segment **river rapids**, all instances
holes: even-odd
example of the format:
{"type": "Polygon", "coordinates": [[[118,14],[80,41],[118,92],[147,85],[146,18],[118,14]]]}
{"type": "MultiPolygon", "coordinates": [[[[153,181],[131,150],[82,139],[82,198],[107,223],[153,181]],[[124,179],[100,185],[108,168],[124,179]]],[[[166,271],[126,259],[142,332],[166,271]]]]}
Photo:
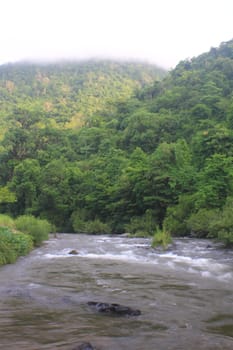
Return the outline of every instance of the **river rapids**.
{"type": "Polygon", "coordinates": [[[0,349],[19,350],[71,350],[85,342],[89,342],[98,350],[233,350],[233,251],[223,249],[220,245],[207,240],[187,239],[176,239],[171,249],[167,251],[151,249],[149,239],[114,236],[101,236],[58,234],[26,257],[20,258],[15,265],[8,265],[0,268],[0,349]],[[121,304],[142,311],[140,316],[115,316],[96,312],[88,306],[89,301],[121,304]],[[77,255],[69,254],[71,250],[77,250],[77,255]]]}

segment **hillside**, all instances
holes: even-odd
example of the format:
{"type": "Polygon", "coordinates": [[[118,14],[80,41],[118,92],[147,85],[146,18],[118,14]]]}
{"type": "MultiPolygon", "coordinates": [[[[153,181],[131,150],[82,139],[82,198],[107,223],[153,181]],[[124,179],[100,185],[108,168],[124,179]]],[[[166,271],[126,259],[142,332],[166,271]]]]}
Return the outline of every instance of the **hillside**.
{"type": "MultiPolygon", "coordinates": [[[[229,245],[233,244],[233,86],[233,41],[229,41],[196,58],[180,62],[163,80],[141,85],[131,97],[114,100],[104,111],[88,116],[88,121],[79,128],[57,128],[57,124],[48,122],[48,114],[30,108],[28,103],[24,109],[20,109],[17,100],[23,96],[14,92],[14,97],[4,99],[4,110],[12,110],[12,104],[18,108],[6,121],[8,130],[3,136],[0,145],[0,189],[1,211],[10,213],[15,216],[27,213],[46,218],[56,225],[58,229],[79,232],[131,232],[137,234],[153,234],[157,228],[174,235],[187,235],[191,233],[199,237],[214,237],[229,245]],[[12,198],[12,191],[16,198],[15,203],[12,198]]],[[[63,125],[73,114],[71,105],[58,116],[64,118],[63,125]]],[[[35,101],[30,96],[30,104],[35,101]]],[[[51,103],[57,103],[51,97],[51,103]]],[[[85,80],[82,85],[88,84],[85,80]]]]}
{"type": "Polygon", "coordinates": [[[167,73],[162,69],[150,64],[123,62],[89,60],[91,61],[50,63],[50,64],[23,63],[9,64],[0,66],[0,99],[1,107],[0,122],[2,123],[9,118],[9,114],[13,113],[18,109],[23,109],[27,108],[38,113],[46,114],[47,118],[58,124],[68,122],[70,126],[75,127],[83,123],[86,119],[92,115],[100,112],[111,105],[116,100],[123,100],[129,98],[136,89],[140,88],[156,79],[160,79],[167,73]]]}

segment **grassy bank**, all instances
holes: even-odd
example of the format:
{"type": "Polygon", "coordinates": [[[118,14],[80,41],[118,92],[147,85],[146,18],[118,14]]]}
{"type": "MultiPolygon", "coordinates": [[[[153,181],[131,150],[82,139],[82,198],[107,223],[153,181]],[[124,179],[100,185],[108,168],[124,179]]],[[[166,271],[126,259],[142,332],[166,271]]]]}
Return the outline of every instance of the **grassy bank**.
{"type": "Polygon", "coordinates": [[[5,264],[14,263],[18,257],[26,255],[34,248],[32,247],[40,246],[44,240],[48,239],[48,236],[51,231],[51,226],[48,221],[44,220],[38,219],[32,216],[26,216],[28,215],[21,216],[14,220],[10,216],[4,215],[0,215],[0,266],[5,264]]]}

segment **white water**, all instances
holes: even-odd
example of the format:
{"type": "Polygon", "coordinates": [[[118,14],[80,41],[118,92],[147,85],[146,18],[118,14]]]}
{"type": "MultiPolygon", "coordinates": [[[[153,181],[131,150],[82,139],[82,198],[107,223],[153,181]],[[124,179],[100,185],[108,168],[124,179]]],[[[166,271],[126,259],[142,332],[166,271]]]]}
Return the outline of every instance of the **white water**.
{"type": "Polygon", "coordinates": [[[38,251],[38,257],[46,259],[69,258],[72,256],[68,253],[73,249],[77,249],[79,255],[73,255],[72,259],[79,259],[83,258],[124,262],[143,265],[158,265],[163,269],[187,272],[190,274],[196,274],[205,278],[211,278],[215,280],[223,281],[233,283],[233,252],[225,250],[219,245],[207,240],[180,239],[176,239],[175,244],[168,252],[158,249],[154,249],[150,248],[150,239],[137,239],[117,237],[99,237],[93,240],[93,236],[87,237],[80,247],[79,241],[83,236],[79,235],[76,241],[67,247],[57,248],[57,239],[51,240],[47,250],[56,250],[52,252],[38,251]]]}
{"type": "Polygon", "coordinates": [[[16,265],[7,266],[0,269],[0,348],[5,350],[6,346],[12,350],[57,349],[68,350],[84,341],[89,341],[99,349],[124,350],[147,350],[151,349],[170,350],[202,349],[223,350],[233,349],[233,253],[223,249],[218,245],[205,240],[178,239],[173,247],[167,252],[152,249],[148,239],[130,239],[123,237],[72,235],[58,235],[57,239],[53,237],[45,246],[34,251],[27,257],[20,259],[16,265]],[[89,300],[118,303],[142,310],[142,316],[130,318],[114,318],[96,314],[86,306],[89,300]],[[74,249],[78,251],[79,255],[70,255],[69,252],[74,249]]]}

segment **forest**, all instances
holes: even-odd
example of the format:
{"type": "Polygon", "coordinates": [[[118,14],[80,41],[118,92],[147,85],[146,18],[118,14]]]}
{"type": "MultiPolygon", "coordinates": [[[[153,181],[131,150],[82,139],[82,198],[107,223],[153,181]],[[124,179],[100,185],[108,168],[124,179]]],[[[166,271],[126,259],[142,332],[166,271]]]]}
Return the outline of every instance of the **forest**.
{"type": "Polygon", "coordinates": [[[46,64],[19,63],[0,66],[0,212],[15,218],[22,215],[32,215],[42,220],[48,220],[59,232],[114,233],[129,233],[140,236],[163,232],[173,236],[210,237],[221,241],[230,247],[233,243],[233,39],[197,57],[182,61],[173,70],[166,72],[160,68],[149,64],[105,61],[69,62],[46,64]]]}

